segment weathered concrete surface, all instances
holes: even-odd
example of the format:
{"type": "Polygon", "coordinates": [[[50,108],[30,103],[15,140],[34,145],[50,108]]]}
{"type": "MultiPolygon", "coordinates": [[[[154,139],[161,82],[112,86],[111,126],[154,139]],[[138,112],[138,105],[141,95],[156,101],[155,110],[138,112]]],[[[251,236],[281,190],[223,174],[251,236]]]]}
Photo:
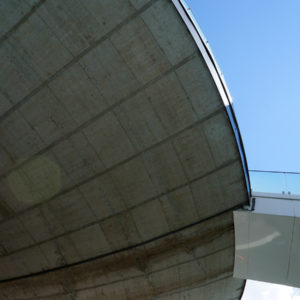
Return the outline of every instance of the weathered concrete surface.
{"type": "Polygon", "coordinates": [[[10,282],[2,284],[2,292],[4,299],[51,299],[67,299],[71,295],[77,299],[146,299],[161,296],[162,299],[181,299],[185,295],[190,299],[199,299],[199,295],[208,299],[232,299],[240,297],[243,289],[243,281],[231,278],[233,259],[232,252],[234,248],[233,241],[233,229],[231,212],[218,217],[152,242],[124,251],[88,262],[84,264],[16,281],[13,286],[10,282]]]}
{"type": "Polygon", "coordinates": [[[1,14],[5,15],[0,32],[0,278],[0,296],[4,299],[117,299],[144,299],[156,297],[163,299],[195,298],[232,299],[240,297],[243,282],[231,279],[234,253],[231,216],[224,213],[248,200],[240,159],[235,140],[222,100],[204,61],[195,44],[171,2],[167,0],[106,0],[70,1],[49,0],[37,1],[25,1],[15,1],[4,1],[0,6],[1,14]]]}

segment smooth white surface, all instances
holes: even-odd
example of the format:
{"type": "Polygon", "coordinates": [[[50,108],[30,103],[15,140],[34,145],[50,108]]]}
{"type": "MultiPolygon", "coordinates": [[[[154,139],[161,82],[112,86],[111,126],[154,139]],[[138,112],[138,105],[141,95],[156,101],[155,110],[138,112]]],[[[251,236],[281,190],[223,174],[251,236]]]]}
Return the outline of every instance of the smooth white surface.
{"type": "Polygon", "coordinates": [[[235,211],[234,216],[236,247],[234,277],[277,283],[300,287],[300,219],[289,216],[270,215],[246,211],[235,211]]]}
{"type": "Polygon", "coordinates": [[[268,198],[256,197],[255,209],[255,213],[286,216],[293,216],[300,217],[300,201],[295,200],[291,200],[274,198],[268,198]]]}
{"type": "Polygon", "coordinates": [[[289,253],[291,245],[293,228],[293,218],[291,217],[266,215],[251,213],[250,216],[250,224],[248,249],[249,253],[248,273],[247,278],[251,279],[284,284],[286,283],[286,277],[288,272],[289,258],[289,253]]]}

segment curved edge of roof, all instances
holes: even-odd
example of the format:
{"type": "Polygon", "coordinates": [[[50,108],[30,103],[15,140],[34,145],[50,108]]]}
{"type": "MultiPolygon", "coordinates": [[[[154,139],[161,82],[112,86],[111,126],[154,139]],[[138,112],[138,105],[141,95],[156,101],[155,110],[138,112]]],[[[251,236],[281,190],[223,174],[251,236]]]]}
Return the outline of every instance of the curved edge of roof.
{"type": "Polygon", "coordinates": [[[172,0],[173,3],[178,12],[198,47],[204,59],[216,85],[227,112],[234,134],[239,152],[240,156],[245,177],[245,179],[249,200],[251,196],[251,191],[249,174],[247,161],[244,147],[241,135],[237,121],[232,104],[232,99],[222,73],[216,61],[205,36],[201,30],[191,11],[191,10],[187,4],[184,0],[172,0]]]}

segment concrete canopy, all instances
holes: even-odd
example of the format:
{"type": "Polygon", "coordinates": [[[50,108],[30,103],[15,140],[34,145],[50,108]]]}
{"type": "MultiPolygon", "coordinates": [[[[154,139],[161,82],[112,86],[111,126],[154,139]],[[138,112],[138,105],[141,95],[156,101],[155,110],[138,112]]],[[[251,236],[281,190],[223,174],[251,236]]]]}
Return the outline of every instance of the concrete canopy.
{"type": "Polygon", "coordinates": [[[0,299],[240,299],[245,281],[232,278],[234,255],[234,230],[231,210],[247,202],[247,191],[241,158],[235,136],[220,92],[203,56],[171,0],[69,0],[3,0],[0,5],[1,15],[6,16],[0,20],[0,172],[0,299]]]}

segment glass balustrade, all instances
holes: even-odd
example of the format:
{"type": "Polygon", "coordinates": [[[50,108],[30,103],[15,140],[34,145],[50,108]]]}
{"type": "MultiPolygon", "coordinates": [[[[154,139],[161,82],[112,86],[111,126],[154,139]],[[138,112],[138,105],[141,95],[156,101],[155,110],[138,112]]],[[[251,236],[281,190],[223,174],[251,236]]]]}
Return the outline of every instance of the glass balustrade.
{"type": "Polygon", "coordinates": [[[284,172],[257,171],[249,171],[252,192],[253,194],[258,193],[270,193],[279,194],[287,196],[291,195],[292,196],[300,196],[300,173],[284,172]]]}

